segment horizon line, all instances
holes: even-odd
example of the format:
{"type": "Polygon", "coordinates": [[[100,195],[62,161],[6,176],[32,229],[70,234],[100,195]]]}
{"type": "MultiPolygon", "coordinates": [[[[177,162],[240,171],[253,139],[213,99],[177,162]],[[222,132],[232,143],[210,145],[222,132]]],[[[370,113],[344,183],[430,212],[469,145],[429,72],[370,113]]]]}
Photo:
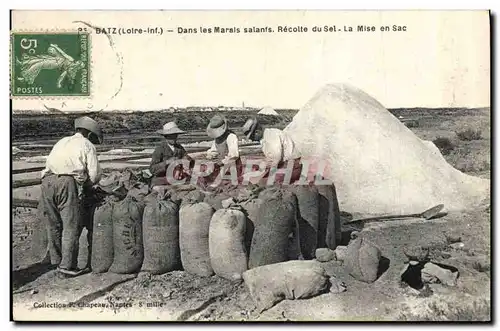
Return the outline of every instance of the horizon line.
{"type": "MultiPolygon", "coordinates": [[[[61,113],[89,113],[112,112],[123,112],[132,113],[139,112],[143,113],[152,112],[163,112],[172,110],[197,111],[206,112],[229,111],[250,111],[261,110],[268,107],[278,111],[283,110],[287,110],[300,111],[301,107],[297,108],[283,107],[272,107],[268,106],[260,107],[250,106],[246,107],[230,106],[172,106],[160,109],[150,109],[146,110],[128,109],[98,110],[99,111],[89,109],[85,110],[62,110],[54,108],[36,110],[30,109],[11,109],[11,112],[38,112],[61,113]],[[212,111],[204,111],[201,109],[207,109],[208,107],[212,111]]],[[[386,110],[405,110],[426,109],[430,110],[451,109],[466,109],[470,110],[479,109],[491,108],[491,106],[478,106],[474,107],[460,106],[447,107],[447,106],[430,107],[418,106],[412,106],[410,107],[387,107],[386,110]]]]}

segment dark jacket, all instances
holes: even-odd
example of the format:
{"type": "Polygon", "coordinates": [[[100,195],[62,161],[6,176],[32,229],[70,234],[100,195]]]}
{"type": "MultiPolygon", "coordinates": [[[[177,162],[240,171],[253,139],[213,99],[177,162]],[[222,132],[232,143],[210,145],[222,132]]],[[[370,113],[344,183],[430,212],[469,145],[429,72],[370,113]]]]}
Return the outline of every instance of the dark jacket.
{"type": "Polygon", "coordinates": [[[174,157],[174,151],[178,151],[181,153],[174,158],[177,159],[181,159],[187,155],[187,153],[183,146],[177,143],[173,146],[175,150],[172,150],[166,141],[164,141],[156,147],[152,155],[152,158],[149,169],[153,176],[151,183],[151,186],[162,185],[167,185],[168,183],[166,180],[166,171],[168,167],[168,159],[174,157]]]}

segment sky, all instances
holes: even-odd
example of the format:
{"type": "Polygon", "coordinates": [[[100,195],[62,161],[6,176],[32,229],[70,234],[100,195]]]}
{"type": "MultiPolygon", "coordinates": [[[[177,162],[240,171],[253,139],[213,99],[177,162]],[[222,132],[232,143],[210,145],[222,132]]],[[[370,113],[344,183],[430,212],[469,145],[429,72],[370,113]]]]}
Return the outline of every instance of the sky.
{"type": "Polygon", "coordinates": [[[349,83],[367,92],[388,108],[407,107],[489,107],[490,95],[490,70],[489,19],[487,11],[354,11],[350,12],[330,11],[216,11],[206,12],[178,11],[138,11],[34,12],[18,11],[13,14],[13,30],[40,31],[85,28],[84,24],[74,21],[83,21],[94,26],[115,28],[163,28],[164,35],[127,35],[111,34],[110,38],[93,30],[91,38],[91,98],[77,98],[51,99],[37,97],[26,100],[13,99],[13,109],[43,109],[47,106],[69,111],[84,110],[156,110],[170,107],[203,106],[242,106],[285,108],[300,108],[323,86],[330,83],[349,83]],[[241,34],[199,33],[202,28],[213,28],[217,26],[240,28],[241,34]],[[275,29],[273,33],[244,33],[243,28],[268,27],[275,29]],[[277,32],[279,26],[308,28],[308,32],[277,32]],[[355,31],[358,25],[375,26],[375,32],[347,32],[351,26],[355,31]],[[380,26],[395,26],[406,26],[406,31],[380,31],[380,26]],[[336,32],[312,32],[312,27],[336,27],[336,32]],[[179,33],[179,29],[196,28],[198,33],[179,33]]]}

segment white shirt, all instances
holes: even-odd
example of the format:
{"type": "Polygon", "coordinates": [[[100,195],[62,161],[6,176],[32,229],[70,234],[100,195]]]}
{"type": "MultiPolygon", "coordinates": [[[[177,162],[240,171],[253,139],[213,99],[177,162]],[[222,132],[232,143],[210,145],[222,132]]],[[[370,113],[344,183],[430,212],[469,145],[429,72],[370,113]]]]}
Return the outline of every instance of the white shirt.
{"type": "MultiPolygon", "coordinates": [[[[227,156],[221,161],[224,162],[228,161],[231,159],[235,159],[239,157],[239,151],[238,138],[235,134],[232,133],[227,136],[226,142],[228,148],[228,152],[227,156]]],[[[218,153],[217,150],[215,140],[214,140],[211,147],[207,152],[207,157],[210,158],[216,157],[218,153]]]]}
{"type": "Polygon", "coordinates": [[[54,145],[46,161],[46,167],[41,174],[42,178],[49,172],[60,175],[72,175],[78,183],[82,184],[88,179],[94,184],[98,183],[102,174],[97,155],[96,148],[89,140],[79,133],[77,133],[72,136],[63,138],[54,145]]]}

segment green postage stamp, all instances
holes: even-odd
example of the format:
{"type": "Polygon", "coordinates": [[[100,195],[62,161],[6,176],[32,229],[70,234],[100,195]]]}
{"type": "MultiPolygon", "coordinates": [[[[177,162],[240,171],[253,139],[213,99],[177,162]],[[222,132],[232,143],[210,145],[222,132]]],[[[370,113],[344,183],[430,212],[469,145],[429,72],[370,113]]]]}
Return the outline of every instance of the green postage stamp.
{"type": "Polygon", "coordinates": [[[74,32],[49,32],[45,33],[11,32],[11,97],[50,96],[54,97],[77,96],[90,96],[90,45],[88,33],[74,32]]]}

